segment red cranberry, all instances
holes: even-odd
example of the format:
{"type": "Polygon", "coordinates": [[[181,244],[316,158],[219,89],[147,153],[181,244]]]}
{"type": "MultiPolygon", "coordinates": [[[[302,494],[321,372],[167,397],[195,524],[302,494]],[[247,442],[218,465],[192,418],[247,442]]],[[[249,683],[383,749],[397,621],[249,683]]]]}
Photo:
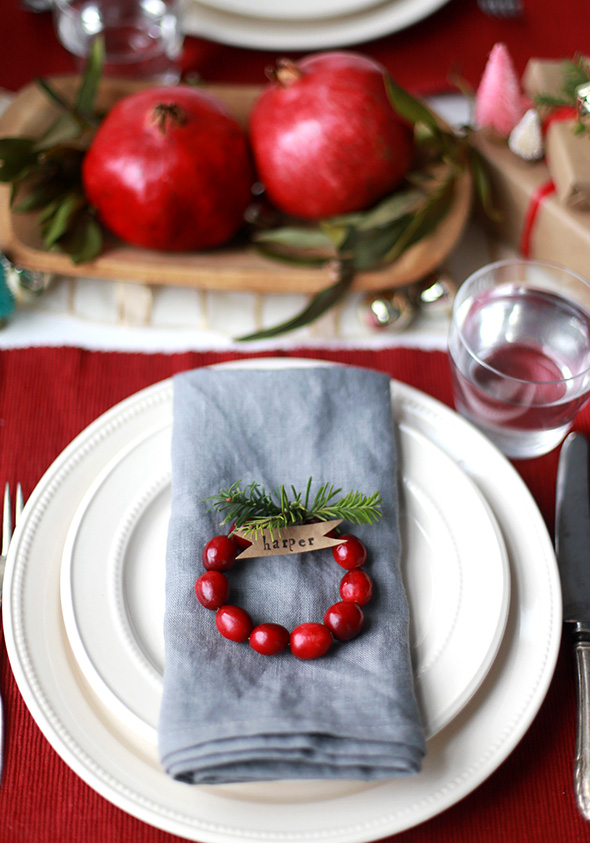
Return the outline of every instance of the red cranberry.
{"type": "Polygon", "coordinates": [[[222,636],[230,640],[240,643],[247,640],[254,626],[253,622],[247,612],[243,609],[237,606],[231,605],[225,605],[218,609],[215,619],[216,625],[218,630],[222,636]]]}
{"type": "Polygon", "coordinates": [[[234,565],[236,557],[238,553],[238,547],[234,539],[224,535],[220,535],[212,538],[206,545],[202,554],[202,562],[206,570],[214,570],[222,572],[230,570],[234,565]]]}
{"type": "Polygon", "coordinates": [[[264,655],[275,655],[283,651],[289,643],[290,636],[288,630],[284,627],[278,624],[272,623],[264,623],[254,628],[250,635],[249,642],[251,647],[257,652],[264,655]]]}
{"type": "Polygon", "coordinates": [[[229,591],[229,582],[222,572],[214,570],[206,572],[198,578],[195,584],[195,590],[197,598],[201,604],[208,609],[218,609],[227,602],[229,591]]]}
{"type": "Polygon", "coordinates": [[[332,635],[330,631],[325,625],[312,622],[300,624],[292,632],[290,638],[290,645],[293,655],[301,659],[313,659],[323,656],[329,649],[333,641],[332,635]]]}
{"type": "Polygon", "coordinates": [[[341,601],[331,606],[326,612],[324,618],[324,623],[330,630],[336,639],[340,641],[347,641],[355,637],[361,631],[364,621],[364,615],[362,610],[358,604],[344,601],[341,601]]]}
{"type": "MultiPolygon", "coordinates": [[[[230,536],[239,548],[243,550],[251,545],[252,543],[250,540],[243,536],[235,534],[230,536]]],[[[236,522],[234,521],[231,525],[229,530],[229,534],[231,534],[234,529],[236,529],[236,522]]]]}
{"type": "Polygon", "coordinates": [[[373,589],[373,584],[369,575],[363,569],[355,568],[346,573],[343,577],[340,584],[340,596],[344,601],[357,603],[361,606],[365,605],[371,600],[373,589]]]}
{"type": "Polygon", "coordinates": [[[355,568],[360,567],[366,562],[366,548],[359,539],[352,535],[346,534],[342,534],[339,538],[345,541],[341,544],[332,547],[332,551],[335,561],[344,568],[349,570],[355,568]]]}

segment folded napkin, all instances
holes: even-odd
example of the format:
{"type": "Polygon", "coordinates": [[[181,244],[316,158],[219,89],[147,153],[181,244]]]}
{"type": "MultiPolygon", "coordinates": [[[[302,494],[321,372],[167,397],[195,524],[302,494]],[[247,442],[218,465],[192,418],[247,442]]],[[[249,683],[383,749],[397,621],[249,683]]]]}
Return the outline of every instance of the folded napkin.
{"type": "MultiPolygon", "coordinates": [[[[199,369],[174,378],[172,457],[172,501],[166,561],[165,672],[159,731],[160,754],[164,769],[173,777],[193,784],[304,778],[376,779],[418,772],[425,749],[423,731],[415,699],[409,650],[408,607],[400,574],[396,448],[387,375],[345,366],[270,370],[199,369]],[[197,603],[193,584],[203,571],[200,552],[210,538],[228,530],[202,500],[240,480],[242,487],[255,480],[271,492],[281,485],[304,491],[311,475],[314,491],[325,482],[367,494],[381,491],[383,517],[373,526],[348,526],[369,548],[365,569],[374,581],[374,596],[365,609],[365,627],[357,638],[344,644],[336,642],[327,655],[307,662],[296,658],[288,650],[277,656],[259,655],[249,645],[230,642],[217,633],[214,614],[197,603]]],[[[306,621],[322,622],[325,610],[339,599],[339,582],[344,573],[328,549],[304,554],[243,560],[229,572],[230,602],[247,609],[255,623],[276,622],[290,629],[306,621]]]]}

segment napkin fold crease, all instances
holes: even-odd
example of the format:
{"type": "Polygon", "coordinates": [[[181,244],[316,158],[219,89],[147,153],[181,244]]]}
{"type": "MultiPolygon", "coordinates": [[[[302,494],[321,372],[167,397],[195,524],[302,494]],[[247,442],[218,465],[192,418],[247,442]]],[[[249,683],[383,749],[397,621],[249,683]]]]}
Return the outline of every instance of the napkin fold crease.
{"type": "MultiPolygon", "coordinates": [[[[176,779],[196,784],[303,778],[379,779],[418,772],[426,748],[414,691],[409,642],[408,606],[400,572],[400,541],[396,443],[388,376],[358,367],[313,367],[272,369],[201,369],[176,376],[174,383],[172,454],[172,500],[166,559],[165,672],[159,731],[160,756],[164,769],[176,779]],[[220,637],[213,613],[196,602],[194,582],[203,571],[200,552],[209,539],[222,532],[219,513],[209,511],[204,499],[240,480],[242,487],[255,480],[270,492],[283,485],[304,491],[309,477],[313,477],[312,494],[325,482],[366,494],[381,491],[383,516],[374,526],[345,525],[368,546],[366,570],[374,581],[374,596],[365,609],[365,628],[354,641],[335,644],[324,658],[308,661],[298,660],[288,651],[270,658],[220,637]]],[[[345,571],[336,564],[329,549],[316,552],[243,560],[229,572],[230,603],[245,607],[256,623],[277,622],[291,629],[305,621],[322,621],[325,610],[339,599],[339,583],[345,571]]]]}

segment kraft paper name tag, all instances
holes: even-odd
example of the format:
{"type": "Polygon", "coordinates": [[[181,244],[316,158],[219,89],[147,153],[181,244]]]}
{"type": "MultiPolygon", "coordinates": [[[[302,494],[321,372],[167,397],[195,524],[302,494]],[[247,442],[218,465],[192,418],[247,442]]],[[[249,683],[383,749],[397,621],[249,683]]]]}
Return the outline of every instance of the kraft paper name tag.
{"type": "Polygon", "coordinates": [[[253,543],[235,558],[237,559],[265,556],[286,555],[313,551],[335,546],[343,543],[343,539],[334,538],[326,535],[341,523],[342,519],[328,521],[285,527],[271,535],[269,531],[265,530],[255,535],[248,535],[240,529],[234,532],[253,543]]]}

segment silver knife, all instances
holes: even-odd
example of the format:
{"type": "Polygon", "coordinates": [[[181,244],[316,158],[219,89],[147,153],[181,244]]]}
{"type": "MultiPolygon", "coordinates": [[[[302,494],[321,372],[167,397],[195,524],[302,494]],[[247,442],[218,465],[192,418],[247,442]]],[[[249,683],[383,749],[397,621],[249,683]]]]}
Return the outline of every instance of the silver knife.
{"type": "Polygon", "coordinates": [[[556,497],[556,551],[560,573],[564,609],[563,618],[572,635],[576,655],[578,700],[574,785],[577,805],[585,819],[590,820],[590,504],[589,481],[589,442],[581,433],[571,433],[562,445],[558,467],[556,497]]]}

